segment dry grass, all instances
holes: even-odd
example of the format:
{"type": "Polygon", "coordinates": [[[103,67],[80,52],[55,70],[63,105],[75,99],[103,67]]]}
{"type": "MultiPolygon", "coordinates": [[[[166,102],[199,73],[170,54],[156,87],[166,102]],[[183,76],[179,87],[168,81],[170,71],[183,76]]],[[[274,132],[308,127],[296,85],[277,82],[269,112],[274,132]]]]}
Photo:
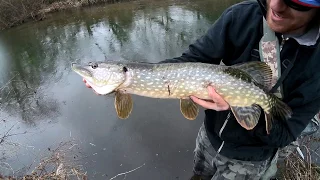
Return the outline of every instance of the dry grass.
{"type": "MultiPolygon", "coordinates": [[[[22,148],[20,144],[11,140],[11,137],[27,134],[27,131],[21,132],[16,126],[19,122],[16,123],[8,122],[7,118],[18,113],[20,111],[16,111],[6,117],[2,114],[2,110],[7,109],[10,102],[14,101],[11,95],[17,93],[12,87],[12,83],[18,83],[21,81],[15,78],[20,74],[15,74],[14,76],[0,87],[0,127],[3,129],[0,133],[0,180],[31,180],[38,179],[36,180],[49,179],[75,179],[80,180],[87,179],[86,172],[85,174],[81,164],[82,160],[87,157],[82,155],[80,148],[74,139],[67,141],[61,142],[54,148],[49,148],[43,152],[42,158],[38,157],[40,160],[35,161],[19,170],[13,169],[7,161],[5,160],[10,159],[10,154],[18,148],[22,148]],[[9,170],[7,174],[2,174],[1,170],[9,170]]],[[[29,94],[33,92],[30,88],[26,87],[23,89],[29,99],[29,94]]],[[[31,99],[34,96],[30,96],[31,99]]]]}
{"type": "Polygon", "coordinates": [[[296,150],[287,157],[284,160],[280,165],[279,169],[281,176],[280,174],[280,179],[287,180],[319,180],[320,178],[320,167],[313,161],[315,161],[315,157],[320,157],[317,151],[320,146],[319,144],[320,140],[319,138],[310,137],[306,137],[300,142],[300,146],[301,152],[299,153],[298,149],[296,150]],[[300,155],[302,152],[303,156],[303,157],[300,155]],[[310,147],[313,146],[313,148],[310,147]]]}
{"type": "Polygon", "coordinates": [[[34,20],[36,21],[45,19],[45,14],[48,13],[66,9],[74,8],[79,7],[88,6],[101,3],[114,3],[122,0],[0,0],[0,30],[9,28],[23,23],[30,20],[34,20]]]}
{"type": "MultiPolygon", "coordinates": [[[[82,165],[77,165],[77,161],[83,159],[77,151],[77,146],[78,145],[71,141],[69,142],[61,142],[55,150],[48,149],[50,155],[46,157],[41,159],[39,163],[30,174],[23,175],[19,177],[11,176],[4,177],[0,175],[0,180],[32,180],[57,179],[55,180],[69,179],[86,180],[87,176],[83,169],[82,165]]],[[[8,168],[11,166],[7,164],[8,168]]]]}
{"type": "Polygon", "coordinates": [[[30,19],[35,19],[33,20],[41,19],[40,14],[37,12],[44,7],[42,6],[45,5],[45,0],[1,0],[0,3],[0,28],[2,29],[11,27],[24,22],[25,20],[30,19]]]}

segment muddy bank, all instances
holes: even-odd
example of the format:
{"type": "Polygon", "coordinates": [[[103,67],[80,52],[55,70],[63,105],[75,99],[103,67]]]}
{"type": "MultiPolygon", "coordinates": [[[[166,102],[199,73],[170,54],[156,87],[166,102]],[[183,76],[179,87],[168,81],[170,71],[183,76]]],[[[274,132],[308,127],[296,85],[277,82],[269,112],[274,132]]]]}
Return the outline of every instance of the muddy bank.
{"type": "Polygon", "coordinates": [[[0,2],[0,30],[7,29],[21,24],[26,22],[43,20],[46,16],[46,14],[62,10],[82,7],[96,5],[104,3],[114,3],[126,1],[131,1],[129,0],[30,0],[26,1],[22,0],[4,0],[0,2]]]}

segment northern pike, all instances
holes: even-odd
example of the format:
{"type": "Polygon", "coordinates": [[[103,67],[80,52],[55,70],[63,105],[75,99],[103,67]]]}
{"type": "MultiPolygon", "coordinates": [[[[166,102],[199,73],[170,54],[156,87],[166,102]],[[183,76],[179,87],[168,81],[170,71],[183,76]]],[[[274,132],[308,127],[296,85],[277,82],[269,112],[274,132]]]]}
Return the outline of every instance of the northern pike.
{"type": "Polygon", "coordinates": [[[185,118],[192,120],[197,117],[199,110],[199,106],[190,99],[190,95],[206,100],[210,100],[207,88],[209,85],[214,87],[217,93],[222,96],[229,105],[231,110],[239,124],[245,129],[250,130],[254,128],[258,122],[262,109],[265,113],[266,129],[268,133],[271,127],[271,122],[276,115],[282,120],[290,118],[292,113],[291,108],[273,94],[268,92],[271,86],[272,72],[269,66],[265,62],[256,61],[238,64],[230,66],[201,63],[188,62],[180,63],[152,63],[134,62],[110,61],[108,62],[90,62],[86,64],[82,64],[72,63],[72,69],[86,80],[89,85],[98,93],[104,95],[115,93],[115,107],[118,117],[122,119],[128,118],[133,108],[133,104],[131,94],[153,98],[172,99],[180,99],[180,108],[181,112],[185,118]]]}

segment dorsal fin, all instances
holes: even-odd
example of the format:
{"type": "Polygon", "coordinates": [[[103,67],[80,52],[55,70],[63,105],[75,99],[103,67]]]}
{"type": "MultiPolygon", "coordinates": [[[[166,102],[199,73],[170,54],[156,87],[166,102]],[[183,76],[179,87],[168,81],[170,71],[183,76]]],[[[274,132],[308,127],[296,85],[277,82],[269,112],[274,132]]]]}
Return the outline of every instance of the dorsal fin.
{"type": "Polygon", "coordinates": [[[233,65],[232,67],[235,68],[239,69],[246,72],[247,73],[253,78],[255,82],[262,86],[262,88],[268,91],[272,88],[272,71],[269,65],[264,62],[258,61],[250,61],[252,62],[247,62],[233,65]]]}

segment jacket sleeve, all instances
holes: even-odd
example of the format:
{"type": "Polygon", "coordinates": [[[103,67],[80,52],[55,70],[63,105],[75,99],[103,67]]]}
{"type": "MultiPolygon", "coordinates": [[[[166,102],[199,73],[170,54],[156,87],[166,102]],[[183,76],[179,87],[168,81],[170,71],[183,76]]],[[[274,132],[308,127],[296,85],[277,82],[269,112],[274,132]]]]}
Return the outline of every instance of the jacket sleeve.
{"type": "Polygon", "coordinates": [[[255,135],[259,137],[259,139],[270,146],[277,148],[281,148],[286,146],[297,139],[308,124],[315,115],[319,112],[320,102],[320,98],[319,77],[315,77],[304,83],[296,90],[290,95],[292,98],[286,102],[291,108],[293,113],[291,118],[285,121],[283,121],[275,118],[272,122],[272,128],[269,135],[266,133],[265,126],[259,126],[255,131],[255,135]],[[306,93],[300,93],[304,91],[306,93]],[[309,91],[305,91],[308,89],[309,91]],[[312,99],[314,100],[307,100],[312,99]]]}
{"type": "Polygon", "coordinates": [[[208,30],[207,32],[193,43],[189,45],[189,47],[180,57],[176,57],[171,59],[167,59],[159,63],[186,62],[200,62],[205,63],[218,64],[228,55],[227,51],[232,51],[232,45],[229,40],[231,29],[232,21],[232,8],[227,8],[222,14],[216,21],[208,30]]]}

